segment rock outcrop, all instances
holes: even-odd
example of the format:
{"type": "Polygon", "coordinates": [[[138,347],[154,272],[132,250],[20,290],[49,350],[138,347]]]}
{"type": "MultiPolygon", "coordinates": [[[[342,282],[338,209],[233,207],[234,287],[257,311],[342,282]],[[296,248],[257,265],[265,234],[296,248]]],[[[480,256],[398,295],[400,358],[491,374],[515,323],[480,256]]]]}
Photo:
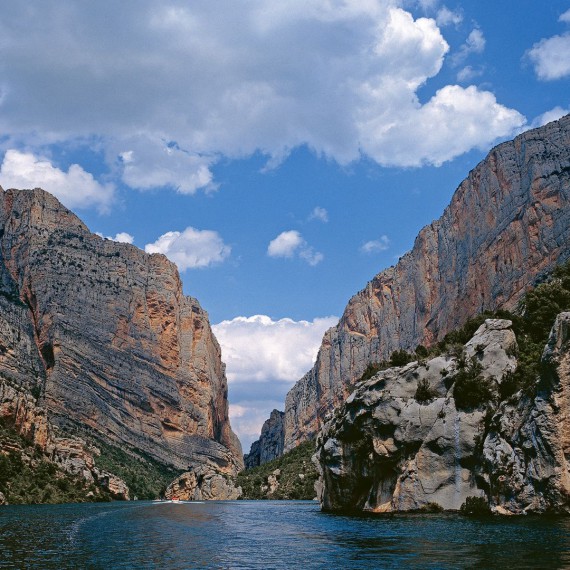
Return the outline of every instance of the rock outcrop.
{"type": "Polygon", "coordinates": [[[253,443],[249,453],[244,456],[245,467],[249,469],[272,460],[282,455],[284,448],[284,413],[275,409],[271,413],[269,419],[264,422],[261,432],[260,439],[253,443]]]}
{"type": "Polygon", "coordinates": [[[240,487],[236,487],[233,480],[205,466],[201,466],[195,469],[184,473],[172,482],[168,487],[165,493],[165,498],[168,499],[176,498],[180,500],[236,500],[241,496],[242,492],[240,487]]]}
{"type": "Polygon", "coordinates": [[[382,361],[397,349],[413,350],[418,345],[432,345],[450,331],[460,327],[467,319],[485,310],[513,309],[528,287],[570,255],[570,115],[538,129],[532,130],[494,148],[460,185],[441,218],[421,230],[411,251],[402,257],[396,265],[380,273],[350,300],[338,325],[325,333],[315,366],[287,393],[285,408],[284,451],[289,450],[302,441],[315,437],[327,412],[342,403],[369,363],[382,361]]]}
{"type": "Polygon", "coordinates": [[[508,320],[487,320],[478,330],[461,355],[444,355],[425,362],[414,362],[404,367],[388,369],[357,385],[355,391],[327,422],[318,438],[316,458],[321,475],[319,489],[321,504],[324,510],[384,512],[418,510],[433,502],[448,510],[459,509],[467,497],[485,497],[496,512],[507,514],[534,512],[570,512],[570,465],[567,460],[570,447],[570,312],[558,316],[543,357],[543,373],[532,396],[521,391],[496,406],[498,387],[516,368],[516,341],[508,320]],[[458,378],[469,362],[476,363],[477,382],[488,382],[491,389],[489,405],[464,409],[458,405],[458,378]],[[429,397],[418,398],[418,387],[429,386],[429,397]]]}
{"type": "Polygon", "coordinates": [[[37,189],[0,191],[0,413],[13,419],[21,432],[46,450],[55,440],[48,432],[55,430],[59,438],[94,437],[111,444],[144,453],[162,463],[183,470],[190,465],[232,476],[243,467],[241,447],[228,420],[227,383],[218,343],[212,334],[207,314],[195,299],[184,296],[177,268],[161,254],[149,255],[133,246],[99,238],[50,194],[37,189]]]}

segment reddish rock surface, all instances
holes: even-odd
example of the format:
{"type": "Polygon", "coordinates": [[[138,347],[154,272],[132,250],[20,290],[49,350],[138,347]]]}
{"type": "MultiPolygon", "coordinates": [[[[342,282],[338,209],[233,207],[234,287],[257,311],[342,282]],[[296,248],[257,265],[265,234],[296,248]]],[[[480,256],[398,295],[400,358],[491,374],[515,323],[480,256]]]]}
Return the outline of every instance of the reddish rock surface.
{"type": "Polygon", "coordinates": [[[240,443],[231,429],[228,417],[227,384],[219,346],[211,331],[207,314],[195,299],[183,295],[178,270],[161,254],[148,255],[134,246],[106,240],[92,234],[82,222],[48,193],[38,189],[0,191],[0,394],[4,394],[2,413],[16,418],[22,432],[47,445],[45,423],[70,432],[91,433],[114,445],[131,447],[182,470],[191,465],[207,465],[221,473],[233,475],[243,466],[240,443]],[[26,406],[31,394],[45,414],[43,421],[30,419],[26,406]],[[6,394],[19,394],[11,400],[6,394]]]}

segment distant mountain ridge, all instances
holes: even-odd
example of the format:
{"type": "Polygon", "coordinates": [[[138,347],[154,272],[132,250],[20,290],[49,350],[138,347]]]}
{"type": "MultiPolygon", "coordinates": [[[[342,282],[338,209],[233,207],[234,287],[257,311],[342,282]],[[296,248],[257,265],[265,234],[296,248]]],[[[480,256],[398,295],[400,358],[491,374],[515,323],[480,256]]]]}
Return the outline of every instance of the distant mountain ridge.
{"type": "Polygon", "coordinates": [[[16,427],[41,446],[48,446],[52,432],[82,437],[92,435],[112,445],[145,454],[180,471],[192,466],[207,466],[217,472],[233,476],[243,467],[241,446],[230,425],[228,416],[227,383],[220,348],[211,330],[208,317],[196,299],[184,296],[177,267],[160,254],[150,255],[133,246],[99,238],[49,193],[39,189],[0,191],[0,396],[0,417],[15,421],[16,427]]]}
{"type": "MultiPolygon", "coordinates": [[[[458,188],[441,217],[421,230],[412,248],[396,265],[381,272],[350,300],[337,326],[326,331],[314,367],[296,383],[286,396],[284,426],[284,451],[290,450],[301,442],[316,436],[328,412],[344,401],[352,386],[369,364],[388,358],[393,351],[400,349],[414,350],[420,344],[431,345],[450,331],[460,327],[467,319],[485,310],[513,309],[527,288],[556,265],[570,258],[570,114],[559,120],[525,133],[494,148],[482,162],[474,168],[458,188]]],[[[254,443],[258,454],[264,446],[263,438],[254,443]]]]}

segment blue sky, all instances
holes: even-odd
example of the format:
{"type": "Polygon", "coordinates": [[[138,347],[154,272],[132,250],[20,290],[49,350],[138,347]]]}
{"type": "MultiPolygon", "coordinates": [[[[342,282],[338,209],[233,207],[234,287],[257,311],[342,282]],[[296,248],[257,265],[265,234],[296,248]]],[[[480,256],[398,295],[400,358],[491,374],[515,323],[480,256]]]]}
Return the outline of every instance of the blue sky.
{"type": "Polygon", "coordinates": [[[570,106],[570,1],[520,0],[516,3],[436,0],[268,0],[197,2],[103,1],[98,3],[6,0],[0,7],[0,161],[0,183],[4,187],[42,187],[56,195],[94,230],[109,238],[127,240],[148,251],[164,253],[179,266],[187,295],[196,296],[209,313],[227,365],[232,422],[247,450],[273,406],[282,408],[285,392],[312,364],[324,330],[335,323],[351,295],[410,248],[419,229],[439,217],[458,184],[494,144],[567,113],[570,106]]]}

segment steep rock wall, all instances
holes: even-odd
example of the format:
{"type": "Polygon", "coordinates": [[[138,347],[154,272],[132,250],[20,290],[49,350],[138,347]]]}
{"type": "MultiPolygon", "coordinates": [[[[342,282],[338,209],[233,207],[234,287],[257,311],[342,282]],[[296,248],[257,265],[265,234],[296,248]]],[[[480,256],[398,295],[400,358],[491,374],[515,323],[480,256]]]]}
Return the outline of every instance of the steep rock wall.
{"type": "Polygon", "coordinates": [[[386,359],[396,349],[413,349],[419,344],[430,345],[461,325],[470,317],[485,310],[513,309],[530,284],[570,255],[570,115],[538,129],[532,130],[494,148],[460,185],[441,218],[421,230],[411,251],[402,257],[396,265],[380,273],[350,300],[338,325],[325,333],[315,366],[287,394],[285,406],[284,451],[289,450],[302,441],[315,437],[327,412],[342,402],[349,392],[349,388],[362,374],[368,364],[386,359]]]}
{"type": "MultiPolygon", "coordinates": [[[[358,385],[355,391],[327,422],[318,438],[316,459],[321,473],[320,492],[321,505],[325,510],[386,512],[418,510],[433,502],[448,510],[457,510],[468,497],[485,497],[497,513],[516,514],[532,512],[570,512],[570,466],[568,459],[570,404],[570,313],[562,313],[556,321],[543,356],[543,373],[532,396],[521,391],[486,413],[484,407],[459,409],[456,393],[459,362],[455,355],[440,356],[425,363],[414,362],[405,367],[389,369],[358,385]],[[429,401],[417,401],[416,392],[419,382],[428,380],[434,395],[429,401]]],[[[508,320],[486,320],[465,348],[466,355],[481,364],[481,376],[488,379],[495,388],[516,368],[516,341],[508,320]]]]}
{"type": "Polygon", "coordinates": [[[260,439],[252,444],[250,452],[244,456],[245,467],[249,469],[275,459],[283,454],[284,440],[284,413],[275,409],[271,413],[269,419],[265,421],[262,427],[260,439]]]}
{"type": "Polygon", "coordinates": [[[0,191],[0,377],[9,385],[34,394],[52,426],[97,436],[112,444],[129,446],[182,470],[191,465],[208,465],[220,472],[233,474],[243,466],[241,447],[229,424],[225,369],[218,344],[211,331],[208,318],[196,299],[184,296],[177,268],[162,255],[149,255],[131,245],[105,240],[91,233],[81,221],[47,192],[38,189],[0,191]]]}

